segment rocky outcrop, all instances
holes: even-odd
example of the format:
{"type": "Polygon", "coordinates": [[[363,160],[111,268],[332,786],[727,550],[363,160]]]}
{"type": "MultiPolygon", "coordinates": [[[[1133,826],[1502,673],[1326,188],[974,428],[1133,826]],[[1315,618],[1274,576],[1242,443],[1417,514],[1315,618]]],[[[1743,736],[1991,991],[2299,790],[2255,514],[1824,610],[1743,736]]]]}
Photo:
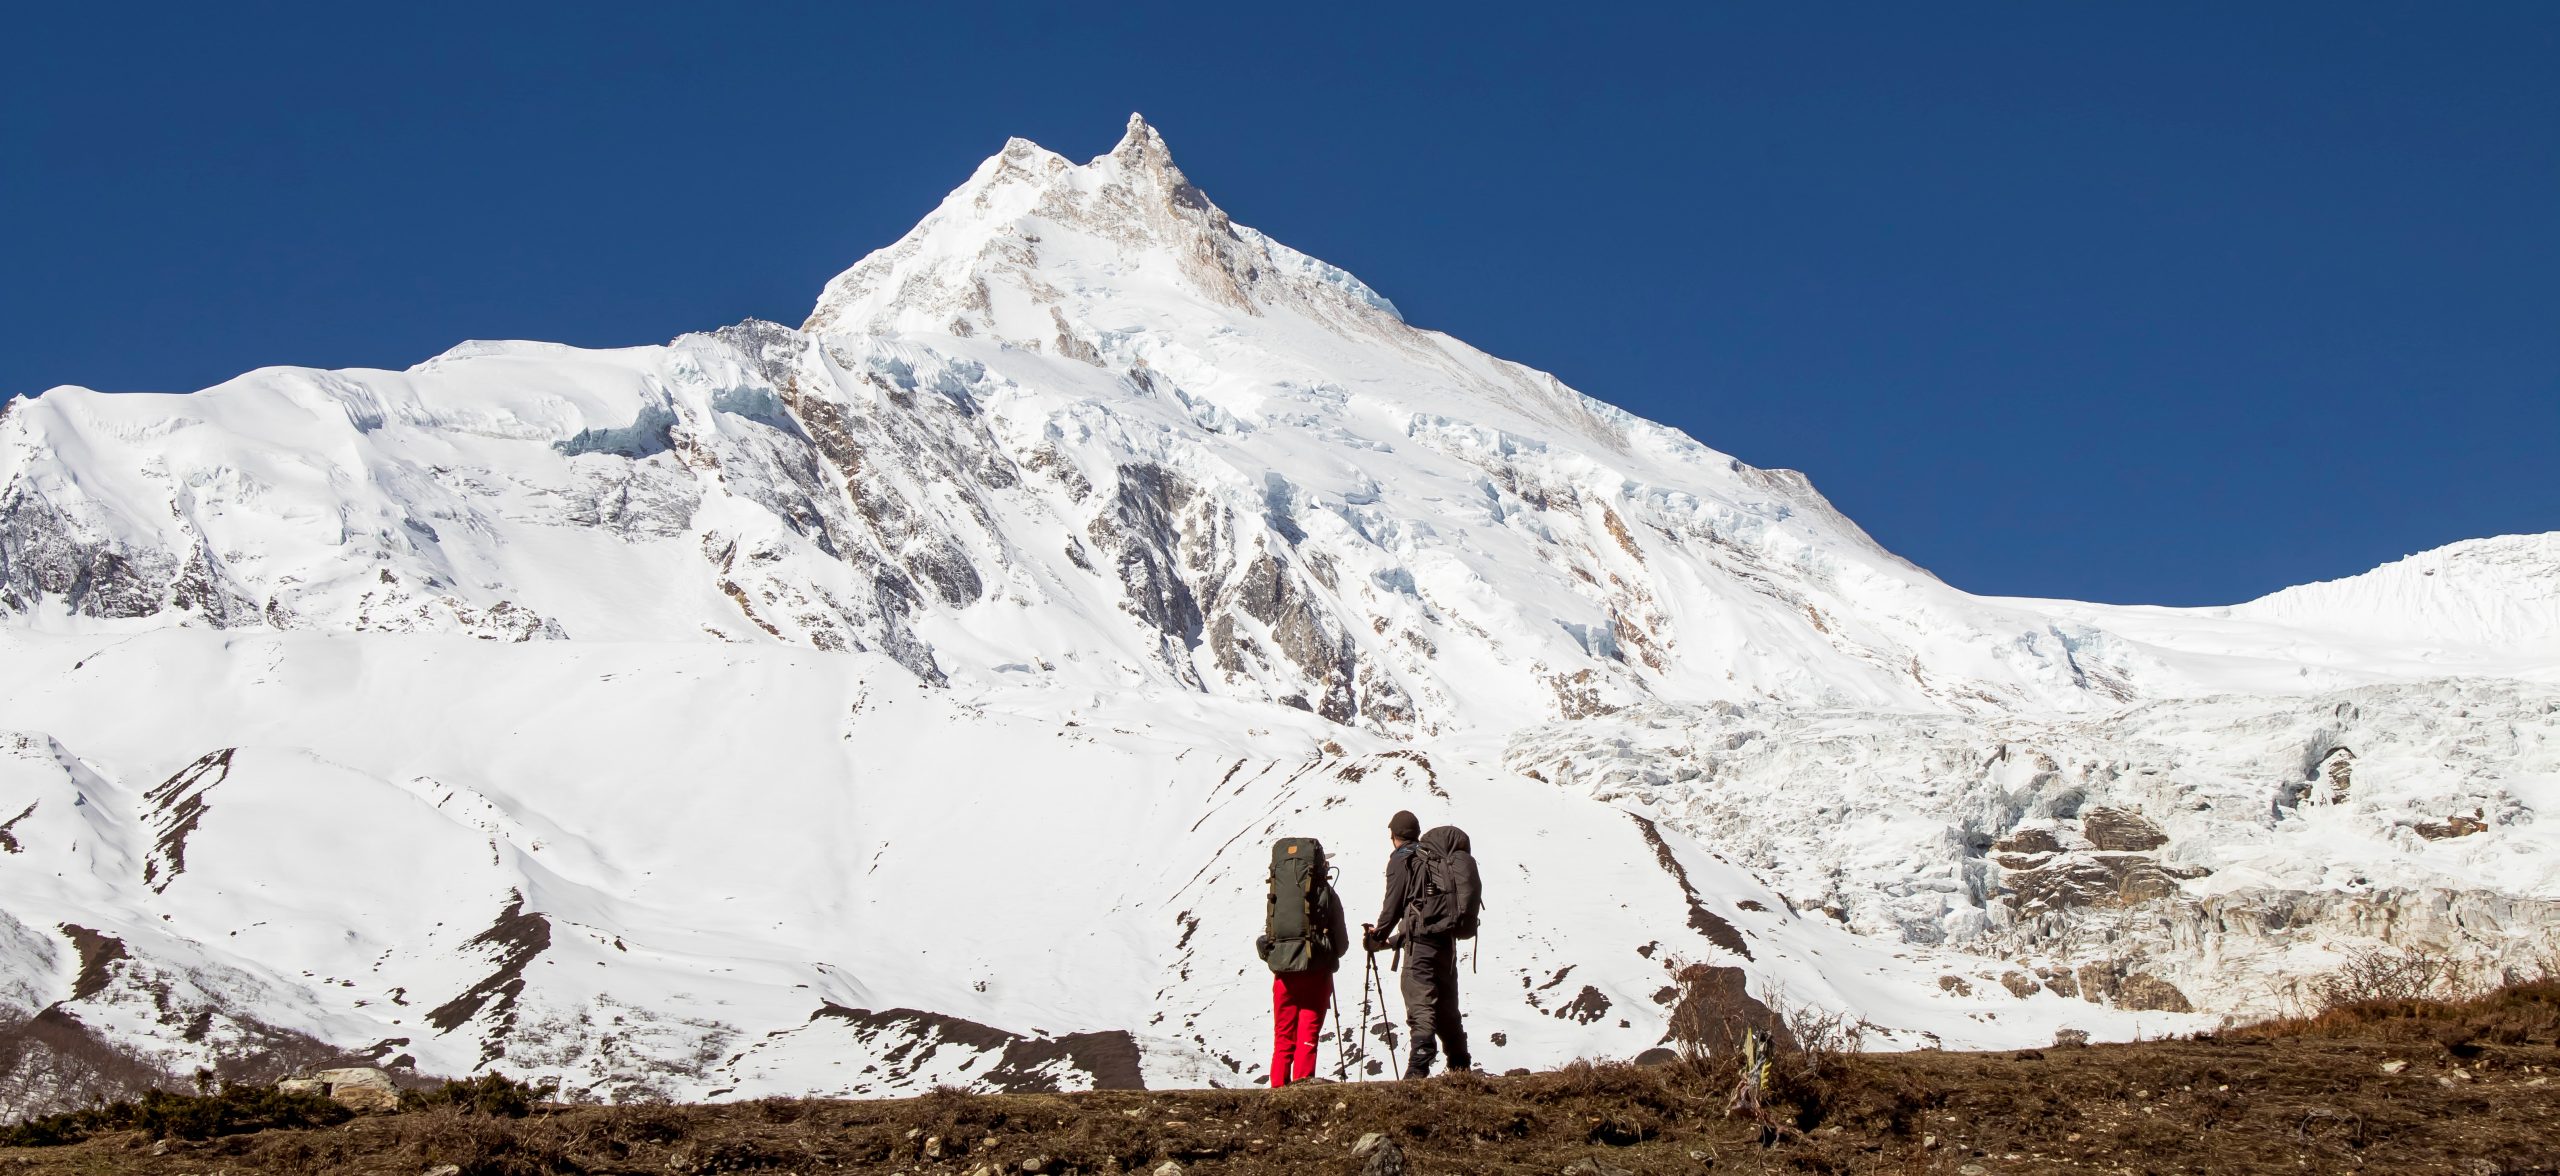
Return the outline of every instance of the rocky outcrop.
{"type": "Polygon", "coordinates": [[[2096,850],[2119,852],[2147,852],[2167,844],[2169,838],[2154,825],[2133,812],[2112,808],[2095,808],[2082,816],[2082,833],[2096,850]]]}
{"type": "Polygon", "coordinates": [[[72,615],[103,619],[129,619],[153,616],[172,605],[172,596],[201,608],[209,606],[226,618],[236,616],[236,596],[217,590],[210,573],[197,567],[181,582],[181,563],[168,552],[137,546],[115,536],[101,521],[79,517],[97,511],[57,503],[23,482],[0,483],[0,610],[25,613],[44,601],[56,601],[72,615]]]}
{"type": "Polygon", "coordinates": [[[388,1072],[373,1067],[344,1067],[323,1070],[307,1077],[286,1078],[276,1083],[280,1091],[324,1096],[359,1113],[378,1113],[394,1111],[399,1108],[399,1092],[388,1072]]]}
{"type": "MultiPolygon", "coordinates": [[[[2336,965],[2334,950],[2403,946],[2460,959],[2486,973],[2536,966],[2531,945],[2560,925],[2560,909],[2515,875],[2515,892],[2478,886],[2479,847],[2505,840],[2519,861],[2540,853],[2523,782],[2550,773],[2560,698],[2530,683],[2466,682],[2364,688],[2304,699],[2220,699],[2194,704],[2157,703],[2103,720],[1967,724],[1941,716],[1797,715],[1780,706],[1646,704],[1605,717],[1523,731],[1504,754],[1508,770],[1650,814],[1785,886],[1798,911],[1820,910],[1862,932],[1960,948],[2009,962],[2003,987],[2122,1004],[2124,978],[2141,972],[2178,991],[2193,1010],[2261,1015],[2285,1010],[2288,989],[2336,965]],[[2289,789],[2333,763],[2350,740],[2358,750],[2354,792],[2339,802],[2289,789]]],[[[2165,991],[2138,984],[2132,1000],[2174,1009],[2165,991]]]]}
{"type": "Polygon", "coordinates": [[[2202,875],[2202,870],[2166,866],[2146,854],[2078,853],[2056,856],[2048,862],[2006,872],[2003,879],[2009,901],[2021,913],[2097,905],[2132,906],[2179,894],[2181,880],[2202,875]]]}
{"type": "Polygon", "coordinates": [[[2441,840],[2468,836],[2486,831],[2489,827],[2484,810],[2476,809],[2468,814],[2455,814],[2443,821],[2417,821],[2409,826],[2419,837],[2430,840],[2441,840]]]}
{"type": "Polygon", "coordinates": [[[2476,975],[2531,974],[2546,962],[2549,942],[2560,935],[2560,902],[2478,890],[2422,889],[2328,892],[2253,889],[2201,898],[2179,894],[2129,906],[2042,911],[1969,947],[2006,958],[2051,961],[2037,969],[2051,991],[2131,1008],[2181,1012],[2201,1009],[2263,1015],[2299,1011],[2315,999],[2305,985],[2354,945],[2420,953],[2476,975]]]}
{"type": "Polygon", "coordinates": [[[1232,674],[1275,669],[1274,660],[1243,628],[1248,618],[1269,643],[1269,649],[1310,689],[1282,696],[1279,701],[1345,724],[1358,720],[1361,710],[1357,689],[1358,656],[1352,639],[1331,620],[1327,606],[1289,565],[1266,550],[1256,554],[1222,597],[1215,645],[1220,667],[1232,674]]]}
{"type": "Polygon", "coordinates": [[[1124,589],[1123,607],[1171,643],[1163,654],[1168,664],[1188,666],[1188,652],[1202,641],[1204,621],[1194,577],[1216,583],[1218,537],[1223,520],[1182,477],[1156,465],[1131,465],[1118,469],[1111,510],[1088,524],[1086,537],[1109,559],[1124,589]]]}
{"type": "Polygon", "coordinates": [[[2119,1007],[2142,1011],[2185,1013],[2194,1011],[2192,1004],[2184,992],[2168,982],[2148,973],[2136,972],[2125,977],[2116,987],[2115,1002],[2119,1007]]]}

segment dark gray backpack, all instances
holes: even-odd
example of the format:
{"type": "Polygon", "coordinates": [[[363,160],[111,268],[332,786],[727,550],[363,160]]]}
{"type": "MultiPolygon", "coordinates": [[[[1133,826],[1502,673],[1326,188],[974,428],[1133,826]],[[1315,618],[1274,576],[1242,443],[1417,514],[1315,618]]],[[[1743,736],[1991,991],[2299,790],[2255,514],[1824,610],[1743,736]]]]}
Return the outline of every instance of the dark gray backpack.
{"type": "Polygon", "coordinates": [[[1333,901],[1322,844],[1314,838],[1283,838],[1275,843],[1268,878],[1266,924],[1258,945],[1262,958],[1274,973],[1291,973],[1313,970],[1340,953],[1342,945],[1332,944],[1326,929],[1328,904],[1333,901]]]}
{"type": "Polygon", "coordinates": [[[1456,939],[1471,939],[1477,934],[1481,899],[1480,877],[1466,832],[1454,826],[1441,826],[1424,833],[1415,844],[1414,863],[1415,876],[1413,925],[1415,933],[1427,935],[1448,935],[1456,939]]]}

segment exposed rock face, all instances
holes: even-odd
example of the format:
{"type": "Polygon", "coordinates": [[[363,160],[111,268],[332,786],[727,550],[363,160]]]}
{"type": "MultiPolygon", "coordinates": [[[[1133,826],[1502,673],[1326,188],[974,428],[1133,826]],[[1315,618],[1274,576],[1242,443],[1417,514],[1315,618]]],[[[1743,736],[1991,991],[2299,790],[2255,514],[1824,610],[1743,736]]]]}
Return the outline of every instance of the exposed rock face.
{"type": "Polygon", "coordinates": [[[1158,655],[1178,672],[1190,665],[1190,650],[1199,645],[1203,635],[1202,607],[1191,581],[1219,570],[1213,558],[1223,517],[1208,507],[1190,485],[1168,470],[1156,465],[1132,465],[1118,469],[1112,512],[1095,517],[1087,527],[1087,537],[1114,565],[1124,590],[1123,607],[1154,630],[1167,642],[1158,655]],[[1196,537],[1186,550],[1185,533],[1196,537]],[[1196,509],[1198,517],[1185,517],[1196,509]]]}
{"type": "Polygon", "coordinates": [[[1992,845],[1992,849],[1998,853],[2017,856],[2023,860],[2031,861],[2037,856],[2058,853],[2064,848],[2051,830],[2039,828],[2022,828],[1992,845]]]}
{"type": "Polygon", "coordinates": [[[1112,1031],[1049,1036],[1016,1034],[966,1019],[911,1009],[865,1010],[827,1004],[812,1015],[806,1027],[774,1035],[739,1056],[751,1066],[764,1054],[848,1044],[881,1051],[898,1061],[925,1064],[937,1049],[945,1046],[982,1053],[994,1059],[973,1079],[985,1088],[1009,1092],[1052,1092],[1069,1089],[1143,1089],[1138,1046],[1128,1033],[1112,1031]]]}
{"type": "Polygon", "coordinates": [[[2099,808],[2088,811],[2082,818],[2083,833],[2095,848],[2102,851],[2141,852],[2156,849],[2168,842],[2169,838],[2155,826],[2138,815],[2121,809],[2099,808]]]}
{"type": "Polygon", "coordinates": [[[2351,749],[2340,747],[2325,755],[2315,773],[2315,779],[2325,781],[2327,786],[2327,802],[2333,804],[2344,803],[2349,797],[2352,786],[2354,753],[2351,749]]]}
{"type": "Polygon", "coordinates": [[[168,552],[135,547],[119,540],[107,525],[46,498],[29,485],[13,482],[0,486],[0,608],[17,613],[34,608],[39,601],[56,600],[72,615],[101,619],[129,619],[153,615],[166,605],[165,596],[173,592],[197,607],[225,618],[238,617],[237,596],[222,592],[201,565],[190,565],[183,583],[179,564],[168,552]]]}
{"type": "Polygon", "coordinates": [[[2475,810],[2469,814],[2456,814],[2442,822],[2423,821],[2412,824],[2411,828],[2421,838],[2436,840],[2468,836],[2486,831],[2489,827],[2483,811],[2475,810]]]}
{"type": "MultiPolygon", "coordinates": [[[[1505,753],[1510,771],[1599,799],[1645,806],[1665,829],[1678,828],[1783,882],[1797,910],[1825,912],[1866,933],[1958,947],[2016,963],[2012,992],[2043,990],[2126,1008],[2125,978],[2138,971],[2178,991],[2194,1010],[2266,1016],[2283,1010],[2287,988],[2335,961],[2319,945],[2390,945],[2458,956],[2477,968],[2531,967],[2536,937],[2560,926],[2560,907],[2521,875],[2503,874],[2514,892],[2479,887],[2465,843],[2506,836],[2518,861],[2536,858],[2537,835],[2521,833],[2536,779],[2560,767],[2560,700],[2536,685],[2475,682],[2368,688],[2313,699],[2151,704],[2104,720],[1963,725],[1940,718],[1789,714],[1781,707],[1645,705],[1602,720],[1524,730],[1505,753]],[[2350,742],[2359,750],[2356,792],[2341,803],[2299,788],[2350,742]]],[[[2165,993],[2139,985],[2133,1000],[2174,1008],[2165,993]]]]}
{"type": "Polygon", "coordinates": [[[2042,866],[2009,872],[2005,879],[2016,907],[2023,912],[2097,905],[2130,906],[2178,894],[2180,878],[2146,855],[2118,854],[2076,854],[2042,866]]]}
{"type": "Polygon", "coordinates": [[[2115,997],[2119,1007],[2137,1010],[2182,1013],[2194,1011],[2186,994],[2175,986],[2148,973],[2137,972],[2127,976],[2117,987],[2115,997]]]}
{"type": "Polygon", "coordinates": [[[2234,1009],[2264,1016],[2303,1005],[2305,975],[2290,962],[2328,945],[2372,944],[2454,958],[2487,974],[2532,967],[2552,935],[2560,934],[2560,902],[2481,891],[2448,889],[2333,892],[2251,889],[2199,898],[2179,893],[2133,906],[2045,913],[1987,938],[1977,946],[1990,953],[2061,960],[2067,968],[2047,981],[2056,993],[2159,1011],[2234,1009]]]}

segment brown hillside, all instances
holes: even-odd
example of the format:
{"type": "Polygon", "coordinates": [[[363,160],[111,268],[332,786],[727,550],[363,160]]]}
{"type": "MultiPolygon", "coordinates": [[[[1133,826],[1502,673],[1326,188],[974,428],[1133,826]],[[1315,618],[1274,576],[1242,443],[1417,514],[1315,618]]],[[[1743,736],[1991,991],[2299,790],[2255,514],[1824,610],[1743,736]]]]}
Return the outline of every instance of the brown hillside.
{"type": "Polygon", "coordinates": [[[0,1149],[0,1173],[428,1172],[448,1163],[465,1173],[895,1172],[922,1176],[1160,1171],[1168,1162],[1191,1174],[1358,1173],[1389,1164],[1354,1148],[1376,1132],[1414,1173],[1940,1172],[1974,1174],[2091,1171],[2560,1173],[2560,984],[2511,988],[2474,1002],[2381,1002],[2200,1039],[1989,1054],[1781,1055],[1772,1082],[1773,1131],[1726,1114],[1734,1071],[1714,1065],[1579,1065],[1552,1073],[1242,1091],[1103,1092],[1068,1095],[976,1095],[950,1091],[876,1103],[779,1100],[712,1106],[537,1107],[521,1118],[436,1107],[307,1129],[265,1130],[190,1142],[125,1130],[58,1147],[0,1149]]]}

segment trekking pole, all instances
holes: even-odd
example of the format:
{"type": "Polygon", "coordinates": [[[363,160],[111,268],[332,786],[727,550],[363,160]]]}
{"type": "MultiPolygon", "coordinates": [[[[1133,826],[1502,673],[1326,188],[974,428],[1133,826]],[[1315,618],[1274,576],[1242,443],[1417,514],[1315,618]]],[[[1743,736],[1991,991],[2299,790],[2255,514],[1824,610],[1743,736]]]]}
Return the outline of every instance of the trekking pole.
{"type": "Polygon", "coordinates": [[[1337,1063],[1336,1068],[1336,1079],[1338,1083],[1346,1080],[1347,1059],[1344,1054],[1344,1036],[1342,1030],[1338,994],[1329,989],[1329,997],[1335,1029],[1337,1063]]]}
{"type": "MultiPolygon", "coordinates": [[[[1369,979],[1376,984],[1379,996],[1379,1006],[1383,1017],[1385,1008],[1385,993],[1383,981],[1377,970],[1373,955],[1369,964],[1369,979]]],[[[1401,1074],[1401,1063],[1397,1053],[1397,1049],[1392,1038],[1387,1038],[1387,1045],[1390,1055],[1390,1068],[1401,1074]]]]}
{"type": "Polygon", "coordinates": [[[1361,1081],[1367,1081],[1366,1064],[1368,1060],[1368,1050],[1366,1036],[1370,1013],[1369,986],[1366,978],[1367,974],[1364,970],[1363,989],[1361,1003],[1361,1014],[1359,1047],[1361,1051],[1361,1081]]]}

